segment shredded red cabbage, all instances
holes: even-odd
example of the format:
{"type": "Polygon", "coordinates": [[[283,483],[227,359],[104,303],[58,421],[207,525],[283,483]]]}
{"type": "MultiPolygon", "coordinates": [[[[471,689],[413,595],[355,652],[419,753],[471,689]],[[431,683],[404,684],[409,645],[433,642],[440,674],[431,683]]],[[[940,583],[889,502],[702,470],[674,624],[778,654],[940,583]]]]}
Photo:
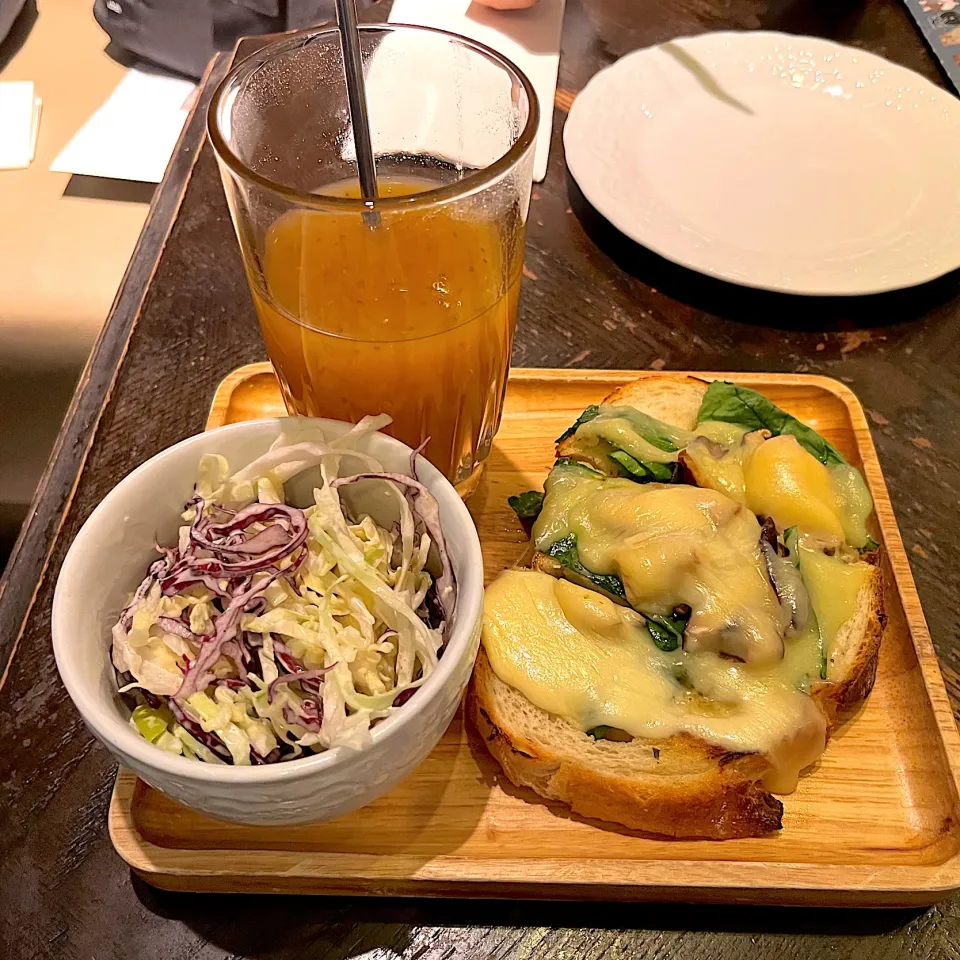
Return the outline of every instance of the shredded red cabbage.
{"type": "Polygon", "coordinates": [[[191,630],[182,620],[178,620],[170,617],[158,617],[157,623],[162,629],[171,634],[187,640],[199,641],[201,638],[191,630]]]}
{"type": "Polygon", "coordinates": [[[335,663],[322,668],[307,670],[302,669],[279,676],[270,683],[268,687],[268,702],[272,702],[274,691],[277,685],[300,681],[301,685],[307,682],[316,680],[322,677],[337,665],[335,663]]]}
{"type": "Polygon", "coordinates": [[[232,755],[224,743],[215,733],[203,730],[202,726],[186,714],[182,708],[172,697],[168,702],[171,710],[178,723],[195,739],[207,747],[217,756],[229,764],[233,763],[232,755]]]}
{"type": "Polygon", "coordinates": [[[264,578],[255,586],[245,580],[240,593],[235,594],[221,615],[215,619],[214,634],[202,637],[200,653],[190,665],[178,690],[173,699],[183,700],[196,693],[205,689],[216,677],[212,669],[221,656],[224,644],[234,639],[237,633],[243,614],[249,612],[247,607],[276,579],[275,575],[264,578]]]}
{"type": "Polygon", "coordinates": [[[284,705],[283,712],[286,723],[303,725],[309,732],[319,732],[321,725],[322,719],[318,705],[309,701],[304,701],[300,710],[298,711],[288,704],[284,705]]]}
{"type": "Polygon", "coordinates": [[[308,531],[307,520],[302,510],[283,504],[266,504],[254,503],[242,510],[225,523],[193,525],[190,532],[191,544],[220,558],[216,563],[205,559],[199,568],[222,576],[251,574],[278,563],[306,542],[308,531]],[[270,524],[250,539],[233,540],[233,535],[240,533],[254,523],[270,524]],[[250,557],[244,561],[233,561],[221,559],[229,556],[250,557]]]}
{"type": "Polygon", "coordinates": [[[416,467],[417,458],[421,455],[431,440],[431,437],[427,437],[416,449],[411,452],[410,457],[410,476],[415,480],[419,480],[416,467]]]}

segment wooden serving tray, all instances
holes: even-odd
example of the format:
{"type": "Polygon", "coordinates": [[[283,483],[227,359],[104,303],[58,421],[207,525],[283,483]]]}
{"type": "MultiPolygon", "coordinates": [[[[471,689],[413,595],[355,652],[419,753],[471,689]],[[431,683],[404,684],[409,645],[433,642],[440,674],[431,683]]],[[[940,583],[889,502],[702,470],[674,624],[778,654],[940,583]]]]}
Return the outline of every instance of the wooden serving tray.
{"type": "MultiPolygon", "coordinates": [[[[254,828],[219,822],[181,806],[120,770],[111,803],[109,825],[116,851],[150,884],[174,890],[694,901],[867,906],[927,905],[960,888],[960,741],[863,411],[851,390],[829,378],[803,375],[709,373],[759,389],[790,412],[817,428],[865,473],[875,501],[878,526],[873,535],[884,542],[887,625],[874,692],[858,715],[839,731],[816,766],[786,799],[782,831],[762,839],[671,842],[586,819],[507,782],[477,736],[458,715],[433,754],[392,793],[367,807],[335,821],[296,827],[254,828]]],[[[468,504],[480,531],[487,581],[523,555],[527,539],[506,502],[507,495],[540,485],[553,461],[553,440],[586,407],[622,383],[651,372],[518,369],[511,374],[503,421],[481,485],[468,504]]],[[[285,412],[270,365],[256,364],[234,371],[218,388],[207,427],[285,412]]]]}

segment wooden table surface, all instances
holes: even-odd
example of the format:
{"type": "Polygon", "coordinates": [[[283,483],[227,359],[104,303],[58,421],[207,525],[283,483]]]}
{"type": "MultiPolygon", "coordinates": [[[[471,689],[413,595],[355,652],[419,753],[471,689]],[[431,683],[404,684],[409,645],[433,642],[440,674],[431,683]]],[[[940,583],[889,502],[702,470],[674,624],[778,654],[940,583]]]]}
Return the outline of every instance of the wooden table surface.
{"type": "MultiPolygon", "coordinates": [[[[57,570],[78,527],[108,490],[138,463],[202,427],[214,386],[231,368],[264,356],[212,154],[202,141],[202,116],[195,115],[187,127],[107,325],[79,388],[14,561],[0,584],[0,958],[66,958],[81,960],[210,960],[220,957],[437,960],[462,957],[608,958],[867,957],[960,957],[960,898],[923,911],[870,912],[640,905],[201,896],[158,893],[132,877],[110,847],[105,817],[116,766],[84,728],[57,678],[50,642],[50,606],[57,570]]],[[[559,136],[565,107],[596,70],[634,48],[702,30],[772,28],[841,38],[943,81],[899,0],[568,0],[549,178],[534,191],[515,363],[524,365],[808,371],[839,377],[859,394],[868,412],[954,707],[960,707],[960,601],[956,572],[960,395],[960,303],[956,277],[903,295],[835,302],[750,293],[701,279],[637,250],[596,221],[567,180],[559,136]]]]}

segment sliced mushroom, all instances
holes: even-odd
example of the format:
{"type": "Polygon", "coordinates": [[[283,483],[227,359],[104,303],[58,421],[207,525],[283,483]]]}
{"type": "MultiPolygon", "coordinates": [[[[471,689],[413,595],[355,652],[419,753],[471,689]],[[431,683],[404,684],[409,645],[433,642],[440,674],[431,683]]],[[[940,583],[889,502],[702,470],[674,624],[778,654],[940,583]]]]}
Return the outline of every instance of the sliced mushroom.
{"type": "Polygon", "coordinates": [[[684,633],[684,648],[687,652],[710,651],[745,663],[756,662],[775,662],[783,658],[784,652],[782,637],[763,634],[750,624],[734,622],[727,623],[720,629],[708,624],[697,622],[696,613],[684,633]]]}
{"type": "Polygon", "coordinates": [[[803,631],[809,619],[811,609],[809,597],[798,568],[779,554],[779,544],[774,540],[778,547],[772,546],[768,538],[764,536],[767,524],[765,523],[761,533],[760,551],[765,563],[769,579],[781,605],[789,614],[789,621],[786,630],[787,638],[803,631]]]}

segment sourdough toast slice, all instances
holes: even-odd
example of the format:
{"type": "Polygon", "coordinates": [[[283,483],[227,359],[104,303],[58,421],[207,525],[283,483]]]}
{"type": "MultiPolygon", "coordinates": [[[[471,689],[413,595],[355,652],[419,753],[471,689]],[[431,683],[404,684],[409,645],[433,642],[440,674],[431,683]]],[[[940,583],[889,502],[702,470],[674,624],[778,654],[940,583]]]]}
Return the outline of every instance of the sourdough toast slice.
{"type": "MultiPolygon", "coordinates": [[[[538,708],[515,689],[498,678],[481,648],[468,696],[468,712],[510,781],[529,788],[548,799],[564,802],[579,814],[670,837],[720,839],[760,836],[781,827],[782,805],[762,783],[774,765],[765,754],[735,754],[684,733],[662,740],[635,739],[625,742],[594,739],[558,717],[538,708]]],[[[827,665],[827,681],[817,683],[810,693],[826,719],[829,736],[842,716],[864,700],[873,686],[884,622],[882,573],[874,565],[858,595],[855,615],[842,627],[827,665]]],[[[694,377],[640,378],[611,393],[603,403],[628,405],[665,422],[688,429],[696,427],[696,415],[708,384],[694,377]]],[[[577,577],[546,554],[537,552],[531,564],[534,569],[578,582],[577,577]]],[[[557,456],[571,455],[569,440],[558,444],[557,456]]],[[[579,585],[597,591],[595,583],[583,582],[579,585]]],[[[611,600],[623,604],[623,597],[608,595],[611,600]]]]}
{"type": "Polygon", "coordinates": [[[467,702],[468,714],[494,757],[514,785],[529,787],[543,797],[562,802],[582,816],[620,823],[632,829],[678,838],[728,839],[763,835],[780,828],[783,804],[764,789],[761,781],[771,764],[761,755],[734,754],[685,734],[659,740],[636,739],[626,742],[595,740],[560,718],[538,708],[514,688],[497,678],[482,647],[475,668],[467,702]]]}
{"type": "MultiPolygon", "coordinates": [[[[514,785],[528,787],[545,798],[565,803],[582,816],[615,822],[634,829],[676,838],[725,839],[760,836],[780,828],[783,806],[762,784],[773,765],[764,754],[735,754],[686,734],[659,740],[636,738],[628,742],[594,739],[563,720],[537,707],[513,687],[498,679],[481,647],[468,694],[467,710],[493,756],[514,785]]],[[[881,573],[877,568],[859,593],[857,614],[842,629],[828,667],[828,679],[812,689],[812,697],[825,716],[829,733],[836,729],[838,718],[867,698],[874,681],[883,623],[881,573]]]]}

